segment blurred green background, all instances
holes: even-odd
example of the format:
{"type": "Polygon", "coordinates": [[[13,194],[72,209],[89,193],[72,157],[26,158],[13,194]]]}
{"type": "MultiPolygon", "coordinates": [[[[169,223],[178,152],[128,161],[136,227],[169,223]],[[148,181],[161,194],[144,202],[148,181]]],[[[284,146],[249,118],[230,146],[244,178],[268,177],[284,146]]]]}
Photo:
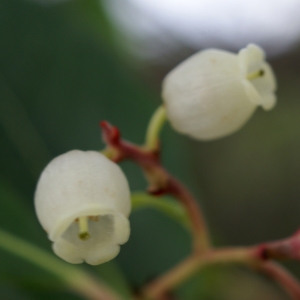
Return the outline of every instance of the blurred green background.
{"type": "MultiPolygon", "coordinates": [[[[41,247],[51,253],[51,245],[36,219],[33,206],[33,195],[39,174],[51,158],[72,149],[97,150],[103,148],[98,121],[107,120],[119,127],[125,139],[142,144],[147,123],[153,112],[161,102],[160,95],[161,78],[172,68],[172,63],[148,63],[126,52],[124,45],[128,41],[112,24],[100,1],[88,0],[76,0],[49,6],[27,1],[15,0],[0,0],[0,227],[41,247]]],[[[300,50],[296,47],[270,60],[277,76],[279,88],[277,108],[267,113],[259,109],[246,126],[237,133],[227,138],[207,143],[200,143],[179,135],[167,124],[162,133],[163,161],[167,168],[190,187],[204,209],[216,245],[248,245],[288,236],[299,228],[300,196],[300,50]]],[[[150,209],[143,209],[131,214],[132,235],[129,242],[122,247],[120,255],[113,261],[97,267],[79,266],[99,276],[106,282],[119,290],[125,296],[129,289],[135,290],[185,257],[191,249],[189,233],[179,224],[160,213],[150,209]]],[[[286,299],[284,294],[266,278],[243,269],[230,267],[209,269],[195,276],[177,291],[180,299],[188,300],[199,299],[217,300],[286,299]]],[[[0,299],[82,299],[65,289],[61,283],[50,274],[0,249],[0,299]]],[[[145,190],[146,183],[138,167],[130,163],[123,163],[123,167],[133,191],[145,190]]],[[[286,265],[300,277],[300,262],[292,262],[286,265]]],[[[196,50],[179,43],[183,57],[196,50]]],[[[175,62],[179,58],[172,58],[172,52],[169,60],[175,62]]]]}

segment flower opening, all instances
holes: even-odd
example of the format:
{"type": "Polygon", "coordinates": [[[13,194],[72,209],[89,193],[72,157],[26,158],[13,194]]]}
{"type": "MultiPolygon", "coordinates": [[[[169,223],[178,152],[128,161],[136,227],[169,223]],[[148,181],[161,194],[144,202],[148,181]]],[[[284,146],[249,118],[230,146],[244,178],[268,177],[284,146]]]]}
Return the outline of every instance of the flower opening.
{"type": "Polygon", "coordinates": [[[39,180],[35,196],[35,207],[40,222],[48,234],[49,238],[53,243],[54,252],[60,257],[71,263],[79,263],[86,262],[93,265],[103,263],[113,258],[119,253],[120,245],[125,243],[129,239],[130,229],[128,218],[131,209],[129,188],[126,178],[119,167],[98,152],[73,150],[54,159],[44,170],[39,180]]]}

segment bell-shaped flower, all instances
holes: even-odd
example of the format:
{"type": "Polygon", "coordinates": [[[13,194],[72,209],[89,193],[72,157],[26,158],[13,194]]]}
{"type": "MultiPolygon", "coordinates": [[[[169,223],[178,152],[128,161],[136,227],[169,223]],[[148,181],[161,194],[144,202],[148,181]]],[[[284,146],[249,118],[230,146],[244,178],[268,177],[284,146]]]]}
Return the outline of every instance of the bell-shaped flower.
{"type": "Polygon", "coordinates": [[[130,226],[128,218],[131,208],[130,192],[127,180],[119,166],[98,152],[73,150],[57,157],[50,162],[40,176],[35,195],[35,207],[38,218],[42,226],[48,234],[49,239],[53,242],[54,252],[60,257],[70,263],[79,263],[86,262],[92,265],[101,264],[114,258],[120,251],[120,245],[126,243],[130,234],[130,226]]]}
{"type": "Polygon", "coordinates": [[[184,61],[171,71],[164,80],[162,94],[168,118],[175,129],[194,138],[202,140],[210,140],[228,135],[239,129],[251,117],[257,106],[262,106],[265,110],[269,110],[275,105],[276,99],[275,95],[276,83],[272,69],[265,61],[265,55],[263,49],[251,43],[237,54],[215,49],[200,51],[184,61]]]}

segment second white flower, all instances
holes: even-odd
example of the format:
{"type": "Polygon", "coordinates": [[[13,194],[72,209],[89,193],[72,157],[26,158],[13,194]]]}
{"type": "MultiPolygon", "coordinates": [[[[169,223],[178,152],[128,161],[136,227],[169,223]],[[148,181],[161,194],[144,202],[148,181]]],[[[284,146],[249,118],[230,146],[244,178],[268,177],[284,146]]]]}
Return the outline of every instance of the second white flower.
{"type": "Polygon", "coordinates": [[[275,95],[276,83],[272,69],[265,61],[265,55],[262,49],[256,45],[250,44],[237,54],[215,49],[209,49],[195,54],[180,64],[167,75],[163,83],[162,97],[165,103],[168,118],[175,129],[194,138],[202,140],[211,140],[231,134],[240,128],[251,117],[257,106],[262,106],[265,110],[269,110],[275,105],[276,99],[275,95]]]}

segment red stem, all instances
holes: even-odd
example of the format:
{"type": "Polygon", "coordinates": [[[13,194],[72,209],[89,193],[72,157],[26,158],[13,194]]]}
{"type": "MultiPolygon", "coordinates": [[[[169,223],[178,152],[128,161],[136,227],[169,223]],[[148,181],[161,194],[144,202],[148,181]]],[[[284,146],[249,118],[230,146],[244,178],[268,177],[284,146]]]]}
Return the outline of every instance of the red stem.
{"type": "Polygon", "coordinates": [[[192,195],[181,183],[164,169],[160,163],[158,151],[153,152],[136,145],[130,143],[121,139],[119,130],[111,125],[107,122],[104,121],[100,123],[103,131],[103,139],[111,149],[113,149],[115,154],[112,160],[116,162],[119,162],[125,159],[130,159],[136,162],[144,171],[149,183],[149,192],[154,195],[169,194],[178,199],[184,206],[189,214],[192,226],[194,249],[197,252],[201,252],[209,247],[209,236],[205,220],[195,198],[192,195]]]}
{"type": "Polygon", "coordinates": [[[191,194],[186,187],[182,185],[177,179],[173,177],[169,174],[169,185],[167,190],[169,194],[180,200],[181,202],[186,208],[191,220],[194,239],[194,251],[200,251],[209,248],[210,242],[208,231],[206,224],[205,219],[199,207],[191,194]]]}
{"type": "Polygon", "coordinates": [[[293,300],[300,300],[300,284],[290,273],[281,266],[270,260],[267,260],[260,255],[260,246],[254,246],[256,247],[251,247],[211,249],[205,253],[195,253],[166,273],[143,288],[143,294],[150,299],[160,299],[160,296],[173,289],[188,278],[192,276],[195,272],[205,267],[215,264],[231,264],[236,263],[245,265],[254,268],[270,277],[282,287],[293,300]]]}
{"type": "Polygon", "coordinates": [[[300,284],[289,272],[269,259],[300,258],[300,234],[299,232],[289,238],[282,240],[246,248],[218,249],[211,249],[210,246],[209,236],[205,221],[201,211],[194,198],[184,185],[183,185],[163,168],[159,160],[159,151],[150,151],[142,147],[132,144],[121,139],[119,130],[105,121],[100,123],[103,131],[103,138],[108,146],[107,150],[112,150],[110,157],[113,161],[118,162],[125,159],[131,159],[141,166],[149,182],[149,192],[155,195],[166,194],[170,194],[179,200],[185,207],[192,223],[192,227],[194,246],[194,253],[183,262],[145,287],[142,293],[152,299],[162,300],[169,296],[167,293],[203,266],[219,262],[228,263],[238,262],[251,265],[272,278],[283,287],[293,300],[300,300],[300,284]]]}
{"type": "Polygon", "coordinates": [[[262,263],[257,266],[257,269],[267,275],[279,284],[286,292],[286,293],[290,295],[291,299],[296,300],[300,300],[300,284],[298,280],[291,274],[288,271],[278,264],[272,261],[267,261],[262,263]]]}

